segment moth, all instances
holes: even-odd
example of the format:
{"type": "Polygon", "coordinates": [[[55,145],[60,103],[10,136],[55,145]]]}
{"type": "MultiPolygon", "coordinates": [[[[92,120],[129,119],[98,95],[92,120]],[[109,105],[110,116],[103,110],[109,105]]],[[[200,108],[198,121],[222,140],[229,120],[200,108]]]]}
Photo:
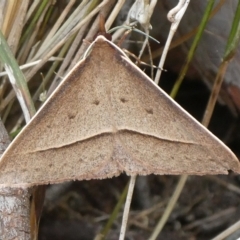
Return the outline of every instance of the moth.
{"type": "Polygon", "coordinates": [[[240,172],[239,162],[235,155],[218,139],[173,100],[144,73],[132,63],[120,48],[102,36],[98,36],[90,46],[85,56],[66,77],[29,123],[13,141],[3,155],[0,161],[0,185],[21,187],[64,182],[74,180],[111,178],[124,172],[128,175],[169,174],[190,174],[194,175],[215,174],[226,174],[229,170],[240,172]]]}

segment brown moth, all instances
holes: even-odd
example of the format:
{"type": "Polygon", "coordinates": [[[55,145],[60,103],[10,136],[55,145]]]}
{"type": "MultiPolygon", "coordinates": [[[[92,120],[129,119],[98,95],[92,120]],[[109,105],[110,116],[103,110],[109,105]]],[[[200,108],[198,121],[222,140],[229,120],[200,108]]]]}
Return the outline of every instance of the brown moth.
{"type": "Polygon", "coordinates": [[[192,174],[196,175],[213,174],[227,174],[229,169],[240,173],[240,167],[238,159],[226,146],[175,102],[147,76],[126,57],[122,50],[102,36],[98,36],[90,47],[89,55],[77,64],[29,123],[13,141],[0,160],[0,185],[9,186],[29,186],[75,180],[110,178],[124,172],[129,175],[166,174],[192,174]]]}

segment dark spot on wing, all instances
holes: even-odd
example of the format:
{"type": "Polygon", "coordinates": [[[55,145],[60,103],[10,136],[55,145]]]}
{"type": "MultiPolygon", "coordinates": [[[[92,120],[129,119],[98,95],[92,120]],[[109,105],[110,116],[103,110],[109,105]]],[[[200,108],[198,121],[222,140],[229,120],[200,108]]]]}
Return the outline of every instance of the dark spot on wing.
{"type": "Polygon", "coordinates": [[[124,98],[120,98],[120,101],[123,103],[127,102],[128,100],[124,98]]]}
{"type": "Polygon", "coordinates": [[[147,108],[149,109],[145,109],[148,114],[153,114],[153,109],[151,108],[147,108]]]}
{"type": "Polygon", "coordinates": [[[72,113],[68,113],[68,118],[70,119],[74,119],[76,116],[76,114],[72,113]]]}
{"type": "Polygon", "coordinates": [[[98,100],[94,100],[93,103],[95,105],[99,105],[100,101],[98,100]]]}

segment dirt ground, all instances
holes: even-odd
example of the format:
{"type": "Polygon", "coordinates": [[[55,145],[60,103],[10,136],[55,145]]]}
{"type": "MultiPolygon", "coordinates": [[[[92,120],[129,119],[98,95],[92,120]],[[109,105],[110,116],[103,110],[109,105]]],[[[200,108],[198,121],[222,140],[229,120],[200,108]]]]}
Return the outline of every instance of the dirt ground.
{"type": "MultiPolygon", "coordinates": [[[[207,176],[202,177],[190,176],[175,208],[161,234],[157,239],[210,239],[238,220],[240,211],[239,205],[240,193],[229,189],[228,184],[239,184],[239,178],[232,174],[228,176],[211,177],[207,176]]],[[[127,182],[127,178],[124,174],[123,176],[116,178],[104,180],[98,180],[75,182],[67,186],[65,193],[47,204],[44,209],[40,227],[40,240],[54,239],[58,240],[67,239],[76,239],[91,240],[103,228],[116,203],[118,198],[127,182]]],[[[151,232],[161,216],[171,195],[173,192],[179,177],[175,176],[147,176],[147,180],[149,195],[143,194],[145,198],[140,201],[141,197],[141,192],[135,190],[129,221],[129,227],[126,235],[126,239],[146,239],[150,236],[151,232]],[[143,205],[150,205],[146,207],[143,205]]],[[[117,218],[107,238],[108,239],[118,239],[121,221],[121,212],[117,218]]]]}

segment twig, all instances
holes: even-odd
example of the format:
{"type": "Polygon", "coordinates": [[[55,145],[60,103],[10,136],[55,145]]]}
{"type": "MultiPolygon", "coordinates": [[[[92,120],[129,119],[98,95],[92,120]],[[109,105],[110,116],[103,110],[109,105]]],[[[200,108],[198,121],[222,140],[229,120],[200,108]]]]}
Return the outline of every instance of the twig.
{"type": "Polygon", "coordinates": [[[166,210],[163,215],[162,217],[155,228],[149,239],[150,240],[155,240],[164,226],[170,215],[181,193],[187,179],[187,175],[182,175],[184,176],[181,176],[179,181],[173,194],[167,206],[166,210]]]}
{"type": "MultiPolygon", "coordinates": [[[[31,67],[38,64],[38,63],[42,61],[40,60],[35,60],[37,61],[30,62],[25,64],[21,66],[18,67],[22,70],[23,70],[31,67]]],[[[56,57],[52,57],[47,61],[61,61],[64,59],[62,58],[56,57]]],[[[1,72],[0,73],[0,77],[8,75],[9,74],[5,71],[1,72]]]]}
{"type": "Polygon", "coordinates": [[[235,207],[231,207],[231,208],[226,209],[211,216],[198,220],[197,220],[192,223],[191,223],[184,227],[184,230],[190,230],[198,226],[201,226],[205,224],[210,224],[210,222],[213,222],[218,220],[222,220],[222,218],[230,218],[229,214],[230,215],[234,214],[236,212],[236,208],[235,207]]]}
{"type": "Polygon", "coordinates": [[[173,37],[180,22],[190,2],[190,0],[179,0],[179,4],[173,9],[168,13],[168,18],[172,23],[168,37],[163,51],[162,56],[159,63],[159,68],[156,74],[155,79],[155,83],[158,84],[160,79],[161,74],[166,57],[169,50],[170,45],[173,37]]]}
{"type": "Polygon", "coordinates": [[[123,215],[121,228],[120,233],[119,240],[124,240],[127,224],[127,222],[129,214],[130,207],[132,199],[132,196],[136,180],[136,176],[131,176],[130,182],[129,185],[127,197],[124,208],[124,212],[123,215]]]}
{"type": "Polygon", "coordinates": [[[212,240],[220,240],[224,239],[239,229],[240,229],[240,220],[238,221],[234,224],[228,228],[220,234],[213,238],[212,240]]]}
{"type": "Polygon", "coordinates": [[[122,8],[122,7],[126,0],[118,0],[117,4],[115,4],[115,6],[107,20],[105,26],[106,30],[110,30],[109,29],[116,18],[118,14],[122,8]]]}
{"type": "Polygon", "coordinates": [[[230,183],[228,183],[224,181],[218,177],[214,176],[207,176],[207,178],[213,181],[222,186],[223,186],[229,190],[234,192],[238,194],[240,194],[240,188],[230,183]]]}

